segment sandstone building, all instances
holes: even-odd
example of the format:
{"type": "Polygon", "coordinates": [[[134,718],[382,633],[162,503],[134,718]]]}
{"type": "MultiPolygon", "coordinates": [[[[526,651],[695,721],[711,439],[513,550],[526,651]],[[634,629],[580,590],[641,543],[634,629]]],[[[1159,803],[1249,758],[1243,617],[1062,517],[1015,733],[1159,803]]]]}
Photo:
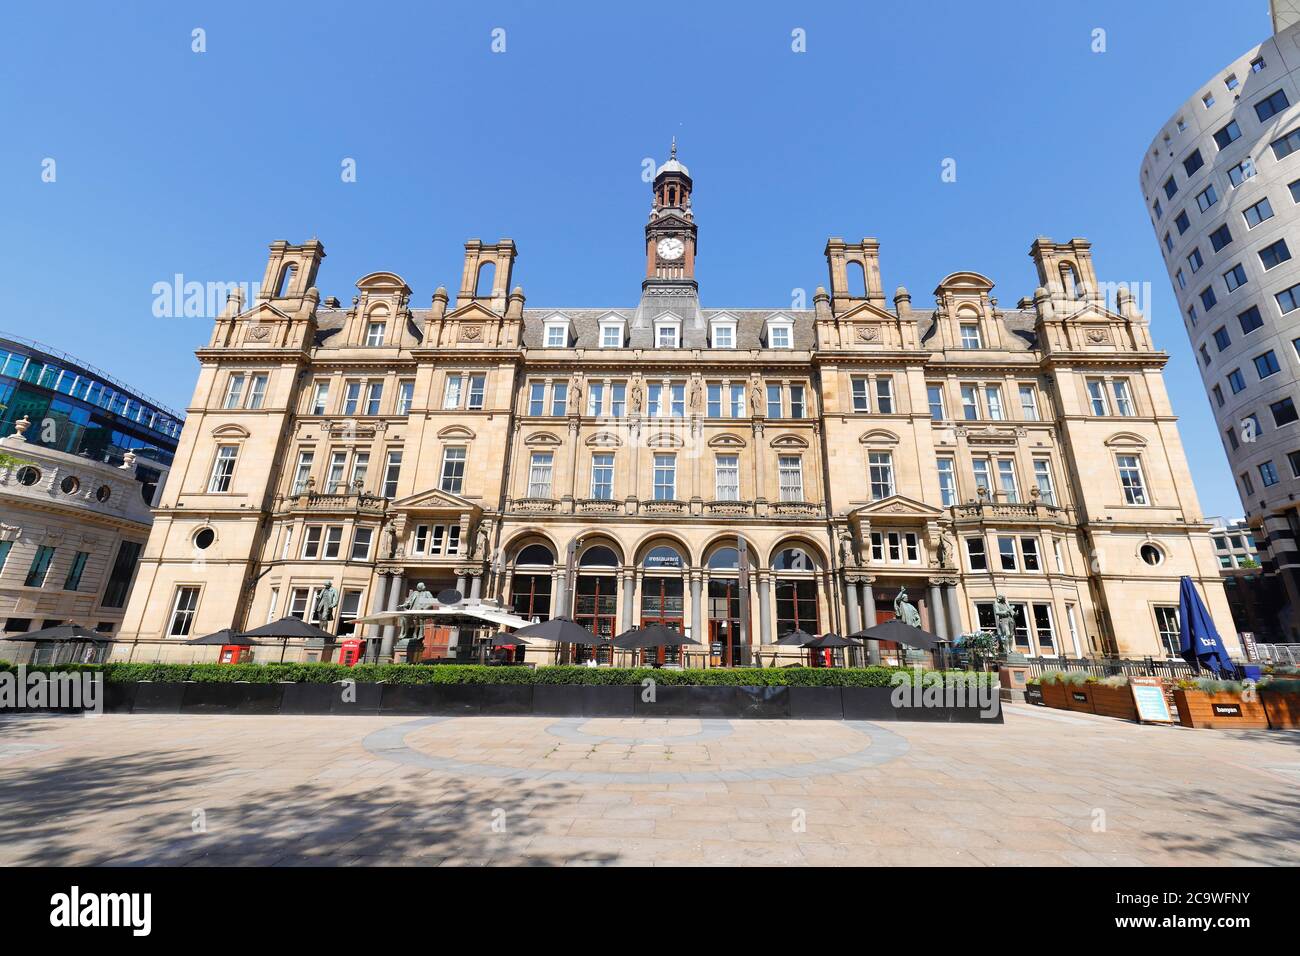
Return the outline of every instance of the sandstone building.
{"type": "MultiPolygon", "coordinates": [[[[1237,648],[1213,549],[1200,512],[1147,323],[1123,291],[1113,309],[1100,297],[1087,241],[1032,243],[1038,289],[1012,309],[1000,307],[988,277],[956,271],[938,282],[933,307],[916,307],[904,288],[886,298],[876,240],[828,241],[829,289],[817,288],[811,309],[704,309],[699,297],[691,175],[675,155],[657,170],[644,238],[646,273],[635,307],[534,310],[512,283],[515,243],[469,241],[455,301],[440,287],[428,308],[414,308],[406,281],[387,271],[361,277],[350,308],[319,296],[322,243],[273,243],[258,301],[232,299],[198,356],[201,369],[177,456],[139,571],[123,632],[154,646],[136,657],[190,657],[185,637],[312,612],[318,590],[331,583],[340,595],[338,633],[350,633],[355,617],[395,606],[416,582],[508,604],[525,617],[566,614],[606,635],[649,621],[672,623],[707,641],[712,664],[771,663],[773,642],[790,629],[851,631],[889,617],[901,586],[931,629],[949,636],[992,624],[992,600],[1004,592],[1020,613],[1019,642],[1028,654],[1165,656],[1177,638],[1178,577],[1196,579],[1230,647],[1237,648]]],[[[373,654],[389,654],[394,630],[365,626],[373,654]]]]}

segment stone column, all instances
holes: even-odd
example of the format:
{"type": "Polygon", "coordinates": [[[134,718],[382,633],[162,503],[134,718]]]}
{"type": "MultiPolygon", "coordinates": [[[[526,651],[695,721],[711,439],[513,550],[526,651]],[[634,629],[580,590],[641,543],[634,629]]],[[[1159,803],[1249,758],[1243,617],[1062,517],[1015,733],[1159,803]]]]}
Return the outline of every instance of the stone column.
{"type": "Polygon", "coordinates": [[[849,633],[855,633],[862,629],[862,625],[857,591],[858,587],[856,580],[845,576],[844,592],[849,633]]]}
{"type": "Polygon", "coordinates": [[[954,580],[949,580],[944,587],[948,613],[947,618],[950,629],[950,637],[954,638],[963,631],[963,627],[958,596],[958,583],[954,580]]]}
{"type": "Polygon", "coordinates": [[[947,637],[946,617],[941,599],[940,588],[937,582],[932,580],[928,585],[927,598],[927,609],[929,614],[931,630],[939,637],[947,637]]]}
{"type": "Polygon", "coordinates": [[[692,607],[691,617],[692,625],[692,638],[700,642],[706,661],[708,660],[709,650],[709,640],[703,629],[703,607],[702,584],[703,572],[698,569],[690,571],[690,584],[692,607]]]}
{"type": "Polygon", "coordinates": [[[631,630],[634,625],[636,586],[636,575],[634,570],[626,569],[623,573],[623,612],[622,631],[631,630]]]}
{"type": "MultiPolygon", "coordinates": [[[[370,605],[373,613],[385,609],[390,581],[386,574],[378,574],[377,579],[376,590],[370,605]]],[[[381,653],[380,648],[383,642],[383,636],[386,629],[386,625],[369,625],[375,630],[378,640],[370,640],[366,643],[368,648],[367,660],[377,662],[381,653]]]]}
{"type": "Polygon", "coordinates": [[[760,645],[766,645],[773,642],[771,613],[769,595],[769,574],[763,570],[757,573],[757,601],[759,606],[760,638],[760,645]]]}
{"type": "MultiPolygon", "coordinates": [[[[389,574],[389,587],[387,595],[387,606],[384,610],[395,611],[403,598],[401,594],[403,581],[401,573],[394,572],[389,574]]],[[[382,661],[392,661],[393,649],[397,634],[397,625],[390,624],[384,626],[383,638],[381,642],[380,657],[382,661]]]]}
{"type": "Polygon", "coordinates": [[[553,617],[567,617],[567,599],[568,595],[567,584],[567,576],[565,570],[560,569],[555,572],[553,592],[553,617]]]}
{"type": "Polygon", "coordinates": [[[468,585],[468,578],[466,574],[463,573],[458,575],[456,589],[464,598],[468,585]]]}
{"type": "Polygon", "coordinates": [[[482,574],[476,574],[472,576],[470,584],[470,599],[480,599],[481,594],[482,574]]]}
{"type": "MultiPolygon", "coordinates": [[[[869,628],[876,624],[876,610],[873,586],[874,579],[868,578],[862,583],[863,595],[863,614],[865,621],[865,627],[869,628]]],[[[879,664],[881,659],[879,641],[869,638],[866,642],[868,664],[879,664]]]]}

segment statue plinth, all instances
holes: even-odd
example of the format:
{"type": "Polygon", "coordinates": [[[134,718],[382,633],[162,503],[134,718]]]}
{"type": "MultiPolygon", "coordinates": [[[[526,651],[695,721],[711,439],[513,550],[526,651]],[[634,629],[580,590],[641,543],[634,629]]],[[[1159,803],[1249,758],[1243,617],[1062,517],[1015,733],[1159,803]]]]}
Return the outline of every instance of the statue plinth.
{"type": "Polygon", "coordinates": [[[1028,661],[1025,655],[1013,650],[1007,652],[1000,656],[998,664],[1000,691],[1000,699],[1004,701],[1024,702],[1028,668],[1028,661]]]}

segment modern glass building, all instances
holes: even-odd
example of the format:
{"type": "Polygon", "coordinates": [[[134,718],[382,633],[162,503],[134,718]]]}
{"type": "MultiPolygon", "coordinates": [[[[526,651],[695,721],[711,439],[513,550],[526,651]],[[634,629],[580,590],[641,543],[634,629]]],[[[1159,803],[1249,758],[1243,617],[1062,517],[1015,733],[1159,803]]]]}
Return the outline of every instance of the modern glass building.
{"type": "Polygon", "coordinates": [[[33,444],[120,466],[127,451],[133,451],[140,460],[137,469],[146,485],[149,481],[148,459],[171,466],[184,420],[182,415],[84,361],[42,343],[0,332],[0,436],[14,433],[15,423],[26,416],[30,423],[24,437],[33,444]]]}

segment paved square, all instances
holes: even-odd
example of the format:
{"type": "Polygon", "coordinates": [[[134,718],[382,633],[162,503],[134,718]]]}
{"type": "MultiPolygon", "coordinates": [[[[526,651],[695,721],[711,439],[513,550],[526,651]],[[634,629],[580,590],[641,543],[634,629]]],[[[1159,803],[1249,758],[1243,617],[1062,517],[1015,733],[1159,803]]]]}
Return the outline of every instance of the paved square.
{"type": "Polygon", "coordinates": [[[0,865],[54,864],[311,865],[597,864],[1154,865],[1300,863],[1300,735],[1295,732],[1218,732],[1143,725],[1014,705],[1004,726],[669,719],[149,716],[78,717],[21,715],[0,716],[0,865]]]}

